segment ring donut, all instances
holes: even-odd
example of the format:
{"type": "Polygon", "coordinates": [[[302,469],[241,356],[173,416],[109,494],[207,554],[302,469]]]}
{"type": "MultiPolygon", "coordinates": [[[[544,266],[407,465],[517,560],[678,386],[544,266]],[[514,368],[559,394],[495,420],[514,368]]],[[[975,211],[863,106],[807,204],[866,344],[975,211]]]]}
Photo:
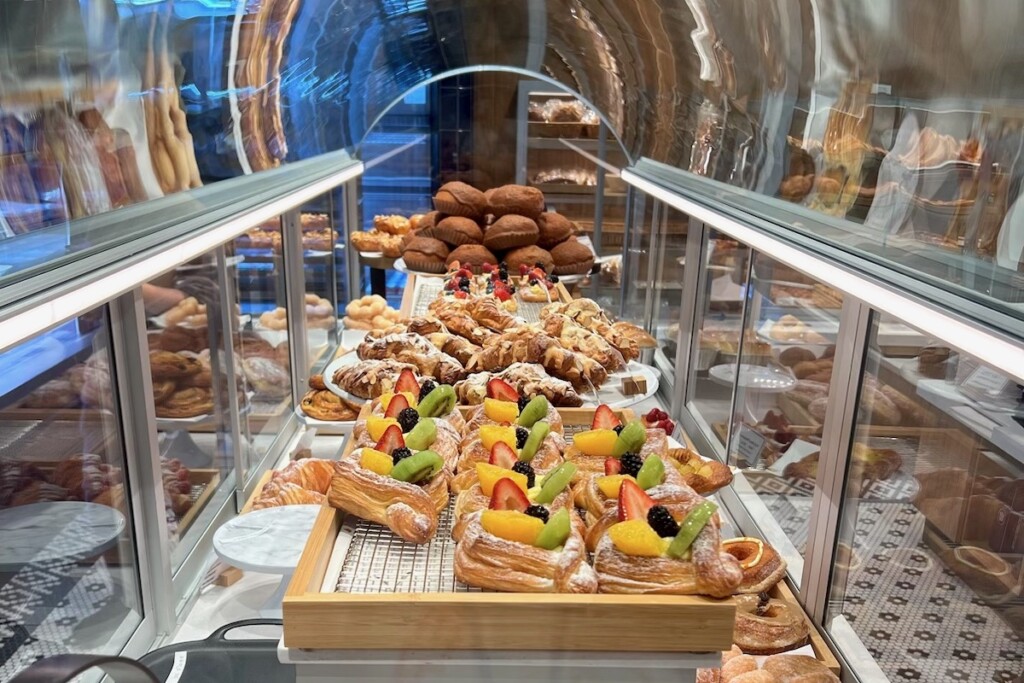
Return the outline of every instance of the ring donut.
{"type": "Polygon", "coordinates": [[[743,571],[743,581],[736,592],[742,594],[760,593],[768,590],[779,582],[785,575],[786,563],[772,546],[759,539],[748,537],[741,537],[722,541],[722,549],[738,560],[743,571]]]}
{"type": "Polygon", "coordinates": [[[762,655],[769,655],[792,650],[807,643],[809,636],[809,629],[800,608],[784,600],[772,599],[765,594],[759,595],[740,595],[735,597],[736,607],[736,617],[733,640],[745,654],[762,655]]]}

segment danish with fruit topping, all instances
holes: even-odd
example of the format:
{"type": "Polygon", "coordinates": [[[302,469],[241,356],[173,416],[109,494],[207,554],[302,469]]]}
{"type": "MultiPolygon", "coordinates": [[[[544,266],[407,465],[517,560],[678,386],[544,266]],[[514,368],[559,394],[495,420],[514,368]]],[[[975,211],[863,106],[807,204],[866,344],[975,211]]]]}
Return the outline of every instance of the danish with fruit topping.
{"type": "Polygon", "coordinates": [[[618,460],[628,453],[634,454],[644,461],[651,454],[662,455],[668,451],[668,438],[664,430],[657,428],[647,428],[638,420],[625,425],[607,405],[601,404],[596,410],[590,430],[576,434],[564,454],[565,459],[572,461],[578,465],[577,481],[589,479],[591,475],[606,475],[607,467],[606,462],[610,458],[618,460]]]}
{"type": "MultiPolygon", "coordinates": [[[[459,436],[465,430],[465,420],[461,412],[457,409],[454,389],[450,385],[438,384],[428,378],[419,383],[412,372],[403,371],[395,384],[392,392],[385,393],[370,403],[369,415],[385,416],[391,406],[390,399],[395,394],[403,395],[411,407],[415,408],[420,417],[430,417],[443,420],[451,424],[459,436]]],[[[392,416],[397,418],[397,410],[392,409],[396,414],[392,416]]],[[[361,424],[357,424],[357,430],[361,424]]]]}
{"type": "Polygon", "coordinates": [[[522,511],[511,509],[488,509],[469,513],[454,559],[455,578],[468,585],[484,589],[515,592],[550,593],[595,593],[598,586],[597,577],[588,562],[583,540],[571,520],[572,513],[566,507],[553,512],[544,506],[532,505],[522,511]]]}
{"type": "Polygon", "coordinates": [[[678,472],[660,456],[653,454],[643,459],[633,453],[627,453],[621,459],[607,458],[605,475],[591,475],[577,482],[573,489],[574,502],[576,506],[584,511],[586,526],[592,526],[607,513],[617,509],[621,487],[627,482],[637,486],[642,490],[647,490],[663,484],[680,485],[684,483],[678,472]]]}
{"type": "Polygon", "coordinates": [[[545,473],[563,462],[562,453],[565,446],[563,439],[552,431],[546,422],[540,421],[535,423],[528,429],[522,426],[500,425],[483,425],[476,431],[463,439],[456,469],[458,475],[453,484],[455,490],[459,491],[471,485],[475,480],[475,468],[478,463],[492,463],[495,443],[504,443],[519,459],[530,463],[534,471],[545,473]]]}
{"type": "Polygon", "coordinates": [[[467,415],[464,434],[469,434],[484,424],[510,424],[519,425],[529,428],[534,422],[542,420],[548,423],[551,431],[560,435],[564,435],[564,425],[561,415],[543,394],[529,398],[520,395],[510,384],[499,378],[492,378],[487,383],[486,391],[487,395],[482,404],[467,415]]]}
{"type": "Polygon", "coordinates": [[[616,593],[651,593],[727,597],[734,594],[744,578],[738,561],[721,547],[717,506],[693,492],[689,487],[664,484],[645,492],[628,480],[621,487],[618,509],[612,521],[610,512],[587,534],[589,539],[601,534],[595,543],[594,561],[601,592],[616,593]]]}

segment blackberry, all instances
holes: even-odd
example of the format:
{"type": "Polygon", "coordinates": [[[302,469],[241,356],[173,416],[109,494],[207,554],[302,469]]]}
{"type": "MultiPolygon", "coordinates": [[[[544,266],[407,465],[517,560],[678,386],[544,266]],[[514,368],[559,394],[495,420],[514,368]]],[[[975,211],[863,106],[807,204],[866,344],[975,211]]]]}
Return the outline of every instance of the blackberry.
{"type": "Polygon", "coordinates": [[[521,426],[517,426],[515,430],[516,434],[517,443],[516,448],[521,450],[525,445],[530,433],[526,428],[521,426]]]}
{"type": "Polygon", "coordinates": [[[532,467],[528,462],[522,461],[517,461],[511,471],[525,475],[527,478],[527,488],[532,488],[535,484],[535,473],[532,467]]]}
{"type": "Polygon", "coordinates": [[[621,433],[624,428],[625,427],[621,424],[617,425],[612,429],[614,430],[616,434],[621,434],[621,433]]]}
{"type": "Polygon", "coordinates": [[[539,262],[535,262],[535,267],[539,268],[542,270],[547,270],[545,269],[545,265],[543,262],[537,261],[539,262]]]}
{"type": "Polygon", "coordinates": [[[419,420],[419,415],[417,409],[409,407],[402,410],[399,414],[397,419],[403,433],[408,433],[415,427],[419,420]]]}
{"type": "Polygon", "coordinates": [[[470,291],[470,281],[463,279],[459,286],[459,289],[463,291],[468,292],[470,291]]]}
{"type": "Polygon", "coordinates": [[[540,281],[535,278],[531,278],[528,282],[529,285],[537,285],[539,282],[540,281]]]}
{"type": "Polygon", "coordinates": [[[518,406],[520,413],[523,411],[530,400],[530,397],[520,396],[518,399],[518,406]]]}
{"type": "Polygon", "coordinates": [[[392,454],[393,464],[397,465],[400,461],[404,459],[412,456],[412,451],[408,448],[403,446],[393,450],[391,456],[392,454]]]}
{"type": "Polygon", "coordinates": [[[637,476],[643,464],[643,461],[637,453],[625,453],[620,459],[621,468],[620,473],[624,475],[637,476]]]}
{"type": "Polygon", "coordinates": [[[647,522],[660,537],[673,538],[679,533],[680,528],[666,507],[659,505],[655,505],[648,510],[647,518],[647,522]]]}
{"type": "Polygon", "coordinates": [[[558,275],[552,274],[548,276],[548,280],[552,283],[556,285],[559,281],[558,275]]]}
{"type": "Polygon", "coordinates": [[[527,515],[535,517],[542,520],[543,522],[547,523],[549,519],[549,512],[544,506],[538,505],[531,505],[523,512],[527,515]]]}
{"type": "Polygon", "coordinates": [[[427,379],[421,385],[419,396],[419,401],[421,401],[431,392],[435,389],[437,385],[433,380],[427,379]]]}

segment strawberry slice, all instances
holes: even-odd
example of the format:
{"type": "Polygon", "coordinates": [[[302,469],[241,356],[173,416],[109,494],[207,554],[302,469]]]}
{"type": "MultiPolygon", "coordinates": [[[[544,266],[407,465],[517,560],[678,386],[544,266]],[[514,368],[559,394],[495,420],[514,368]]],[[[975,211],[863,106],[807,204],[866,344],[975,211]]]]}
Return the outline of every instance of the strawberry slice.
{"type": "Polygon", "coordinates": [[[392,424],[384,432],[374,448],[377,450],[390,455],[395,449],[406,446],[400,425],[392,424]]]}
{"type": "Polygon", "coordinates": [[[520,512],[524,512],[529,506],[530,502],[526,495],[518,485],[511,478],[501,478],[494,486],[490,503],[490,509],[497,510],[511,510],[520,512]]]}
{"type": "Polygon", "coordinates": [[[493,378],[487,382],[486,394],[490,398],[511,402],[517,402],[519,398],[517,390],[505,381],[499,378],[493,378]]]}
{"type": "Polygon", "coordinates": [[[418,396],[420,391],[419,382],[412,370],[407,368],[401,372],[395,386],[394,391],[397,394],[401,392],[411,392],[414,396],[418,396]]]}
{"type": "Polygon", "coordinates": [[[613,429],[622,424],[618,417],[617,417],[609,406],[605,404],[600,404],[595,412],[591,428],[592,430],[601,429],[613,429]]]}
{"type": "Polygon", "coordinates": [[[648,511],[654,506],[654,501],[636,482],[630,479],[626,479],[622,481],[619,494],[618,507],[618,521],[646,520],[648,511]]]}
{"type": "Polygon", "coordinates": [[[604,461],[604,469],[605,475],[609,476],[613,475],[620,474],[621,470],[621,462],[619,458],[609,457],[604,461]]]}
{"type": "Polygon", "coordinates": [[[518,460],[516,452],[506,443],[502,441],[498,441],[492,446],[489,459],[489,464],[511,470],[518,460]]]}
{"type": "Polygon", "coordinates": [[[401,411],[410,407],[408,400],[404,394],[396,394],[391,398],[384,416],[397,419],[401,411]]]}

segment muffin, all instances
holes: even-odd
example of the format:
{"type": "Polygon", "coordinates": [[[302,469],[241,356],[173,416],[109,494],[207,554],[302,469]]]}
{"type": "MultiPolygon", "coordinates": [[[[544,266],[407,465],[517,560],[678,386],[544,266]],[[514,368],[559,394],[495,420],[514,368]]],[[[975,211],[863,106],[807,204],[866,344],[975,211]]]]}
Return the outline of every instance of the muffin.
{"type": "Polygon", "coordinates": [[[518,185],[506,185],[490,190],[487,196],[489,211],[497,217],[512,214],[517,214],[535,220],[544,212],[545,204],[543,193],[536,188],[518,185]]]}
{"type": "Polygon", "coordinates": [[[483,232],[477,222],[469,218],[458,216],[448,216],[439,221],[434,229],[432,236],[443,241],[447,244],[453,246],[472,244],[480,244],[483,239],[483,232]]]}
{"type": "Polygon", "coordinates": [[[547,251],[535,245],[521,247],[507,253],[505,259],[509,273],[518,273],[520,264],[525,264],[532,268],[538,264],[547,272],[551,272],[553,267],[552,255],[547,251]]]}
{"type": "Polygon", "coordinates": [[[483,245],[492,250],[499,251],[536,244],[539,234],[539,230],[536,222],[524,216],[509,214],[501,217],[487,229],[483,239],[483,245]]]}
{"type": "Polygon", "coordinates": [[[554,273],[559,275],[578,274],[587,274],[594,265],[594,255],[592,251],[573,237],[554,247],[550,252],[554,267],[554,273]]]}
{"type": "Polygon", "coordinates": [[[489,250],[484,246],[477,244],[465,244],[451,251],[446,260],[446,266],[450,266],[453,262],[458,261],[460,265],[469,269],[477,274],[481,273],[483,264],[486,263],[497,265],[498,261],[497,257],[489,250]]]}
{"type": "Polygon", "coordinates": [[[575,227],[572,221],[560,214],[553,212],[543,212],[537,220],[539,235],[537,245],[543,248],[548,249],[566,240],[575,234],[575,227]]]}
{"type": "Polygon", "coordinates": [[[443,184],[433,199],[436,210],[444,214],[467,217],[476,220],[482,218],[487,209],[487,202],[484,193],[465,183],[455,181],[443,184]]]}
{"type": "Polygon", "coordinates": [[[402,253],[403,258],[410,269],[423,272],[438,273],[443,273],[446,268],[445,261],[449,254],[449,249],[442,241],[427,237],[416,237],[411,240],[402,253]]]}

